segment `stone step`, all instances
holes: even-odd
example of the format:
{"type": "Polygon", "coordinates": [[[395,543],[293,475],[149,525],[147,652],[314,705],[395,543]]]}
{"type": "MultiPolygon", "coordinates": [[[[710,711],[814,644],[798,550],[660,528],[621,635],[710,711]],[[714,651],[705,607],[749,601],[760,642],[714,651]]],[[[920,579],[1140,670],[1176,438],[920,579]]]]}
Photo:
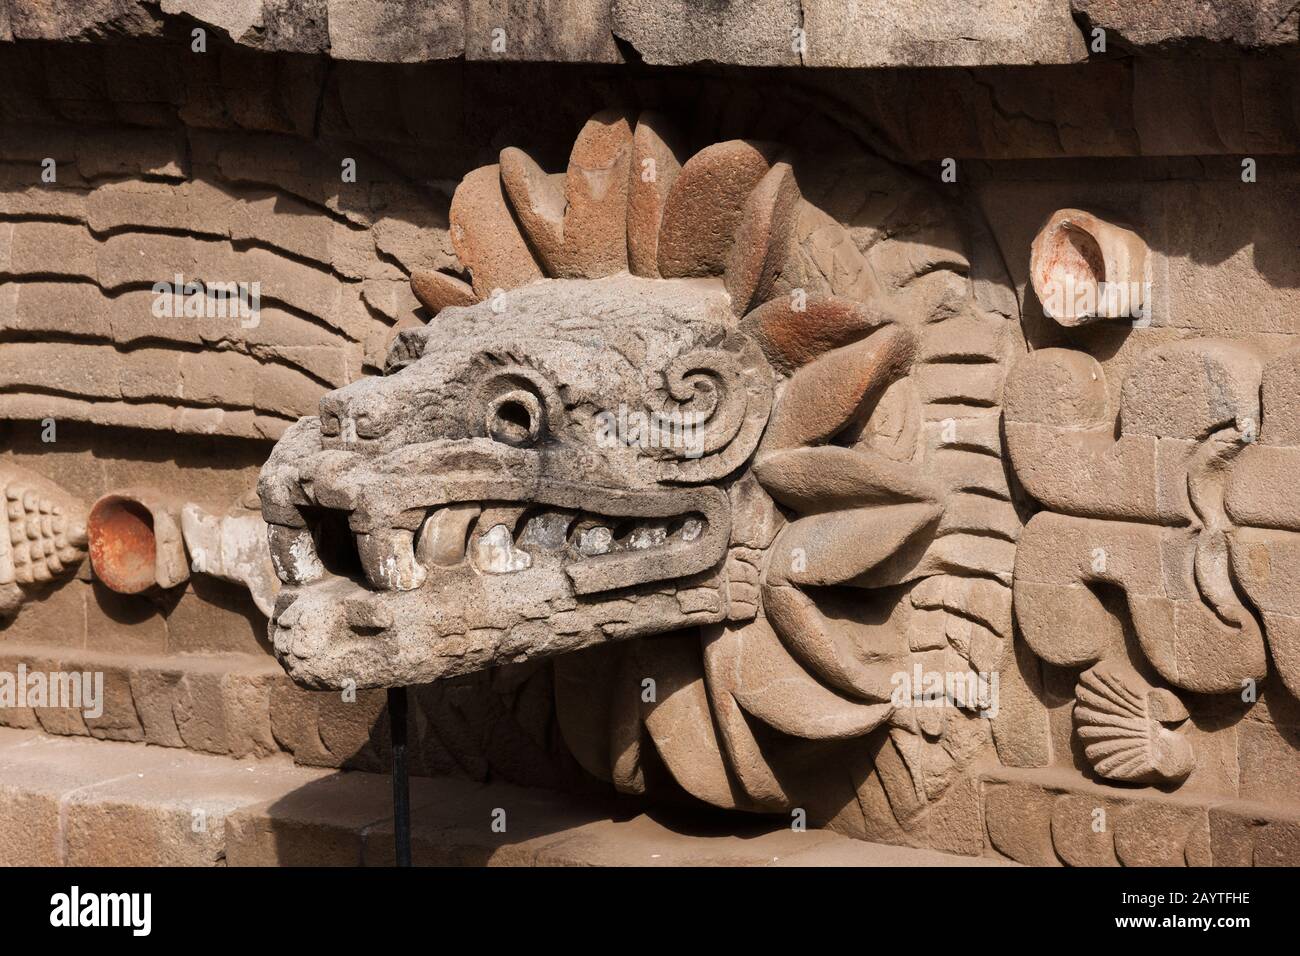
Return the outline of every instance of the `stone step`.
{"type": "MultiPolygon", "coordinates": [[[[1186,789],[1171,794],[1154,787],[1113,788],[1088,779],[1072,768],[1019,768],[999,767],[982,774],[984,824],[993,850],[1026,866],[1127,866],[1131,867],[1232,866],[1300,866],[1300,813],[1292,807],[1186,789]]],[[[1278,790],[1283,793],[1294,778],[1278,779],[1278,790]]]]}
{"type": "MultiPolygon", "coordinates": [[[[388,750],[385,690],[364,688],[350,695],[332,691],[312,691],[296,686],[269,654],[147,652],[75,647],[58,647],[8,640],[0,643],[0,675],[15,686],[20,673],[103,675],[102,714],[86,716],[83,708],[21,706],[33,698],[6,700],[0,685],[0,727],[44,731],[49,734],[151,744],[237,758],[289,754],[298,765],[377,772],[387,770],[388,750]]],[[[480,780],[491,776],[529,786],[560,788],[576,781],[576,764],[559,756],[546,728],[550,713],[548,676],[534,669],[532,674],[486,673],[410,689],[410,772],[421,777],[461,772],[480,780]]]]}
{"type": "MultiPolygon", "coordinates": [[[[232,759],[137,743],[53,737],[35,731],[0,728],[0,865],[388,865],[393,858],[390,779],[385,775],[298,767],[286,757],[232,759]]],[[[654,818],[621,805],[596,803],[555,792],[442,777],[411,780],[413,855],[417,865],[603,865],[962,866],[1001,865],[994,861],[861,842],[825,831],[773,829],[770,821],[715,814],[688,819],[658,814],[654,818]]]]}

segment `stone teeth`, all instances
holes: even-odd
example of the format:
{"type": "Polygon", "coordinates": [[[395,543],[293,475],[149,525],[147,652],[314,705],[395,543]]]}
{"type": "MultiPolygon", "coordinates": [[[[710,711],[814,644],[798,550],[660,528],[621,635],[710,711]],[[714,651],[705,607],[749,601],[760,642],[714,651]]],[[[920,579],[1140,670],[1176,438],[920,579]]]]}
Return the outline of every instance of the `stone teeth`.
{"type": "Polygon", "coordinates": [[[434,566],[452,567],[461,563],[466,555],[466,543],[471,525],[483,509],[478,503],[466,502],[447,505],[432,512],[427,516],[420,530],[416,550],[416,560],[426,568],[434,566]]]}
{"type": "Polygon", "coordinates": [[[671,539],[689,542],[697,539],[703,534],[703,522],[697,518],[687,518],[678,529],[669,534],[667,519],[647,519],[639,522],[622,537],[616,537],[610,526],[592,523],[593,518],[586,518],[578,524],[573,539],[573,547],[581,556],[590,557],[625,549],[635,551],[647,551],[663,546],[671,539]]]}
{"type": "Polygon", "coordinates": [[[379,590],[391,590],[404,591],[417,589],[424,581],[428,572],[415,560],[413,532],[403,529],[384,529],[370,533],[360,533],[356,535],[357,548],[363,569],[371,586],[379,590]]]}
{"type": "Polygon", "coordinates": [[[272,561],[277,575],[286,584],[303,584],[322,578],[326,572],[320,559],[309,529],[289,527],[268,523],[268,543],[272,561]]]}
{"type": "Polygon", "coordinates": [[[613,534],[610,528],[603,526],[595,526],[584,529],[579,532],[577,540],[577,550],[584,556],[594,556],[607,553],[613,548],[613,534]]]}
{"type": "Polygon", "coordinates": [[[484,533],[498,525],[504,525],[513,537],[521,519],[528,509],[526,505],[490,505],[483,508],[477,527],[479,534],[484,533]]]}
{"type": "Polygon", "coordinates": [[[478,537],[475,543],[475,565],[482,572],[496,574],[508,574],[528,569],[533,562],[529,552],[515,548],[510,528],[503,524],[497,524],[478,537]]]}
{"type": "Polygon", "coordinates": [[[553,552],[562,551],[565,547],[569,529],[575,517],[573,512],[551,510],[532,516],[526,523],[518,540],[519,546],[530,550],[553,552]]]}
{"type": "Polygon", "coordinates": [[[664,544],[667,539],[666,527],[660,524],[637,526],[628,537],[628,547],[633,550],[646,550],[664,544]]]}

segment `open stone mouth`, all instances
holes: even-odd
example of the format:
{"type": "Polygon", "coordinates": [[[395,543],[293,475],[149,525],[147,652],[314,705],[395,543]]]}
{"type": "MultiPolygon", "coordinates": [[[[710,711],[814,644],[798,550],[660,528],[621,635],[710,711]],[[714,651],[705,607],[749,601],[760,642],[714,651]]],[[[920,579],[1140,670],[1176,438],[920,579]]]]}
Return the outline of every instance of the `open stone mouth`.
{"type": "Polygon", "coordinates": [[[670,517],[627,517],[569,508],[499,501],[451,503],[430,508],[415,532],[400,528],[368,533],[350,531],[347,512],[321,508],[303,510],[313,554],[307,553],[302,538],[291,543],[289,555],[273,547],[277,568],[289,583],[309,584],[322,578],[339,577],[366,582],[376,591],[407,591],[419,588],[433,573],[468,569],[483,575],[509,575],[543,567],[555,569],[608,556],[682,552],[690,549],[704,537],[709,522],[703,513],[689,512],[670,517]],[[301,573],[305,565],[315,565],[308,574],[301,573]]]}
{"type": "Polygon", "coordinates": [[[382,475],[351,476],[347,483],[298,480],[299,500],[292,503],[294,525],[267,522],[271,557],[283,583],[270,624],[275,654],[300,684],[322,688],[420,683],[513,661],[564,653],[604,641],[721,620],[725,614],[725,562],[730,541],[731,515],[728,493],[717,487],[630,489],[529,480],[484,489],[482,478],[453,475],[409,481],[382,475]]]}

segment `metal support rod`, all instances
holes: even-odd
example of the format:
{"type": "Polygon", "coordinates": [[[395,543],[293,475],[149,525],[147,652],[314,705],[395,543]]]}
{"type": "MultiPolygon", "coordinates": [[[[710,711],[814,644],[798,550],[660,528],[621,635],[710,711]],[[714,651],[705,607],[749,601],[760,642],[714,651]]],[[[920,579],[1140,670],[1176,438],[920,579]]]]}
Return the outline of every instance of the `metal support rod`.
{"type": "Polygon", "coordinates": [[[396,867],[411,867],[411,846],[410,823],[409,786],[407,759],[407,690],[404,686],[387,688],[387,702],[393,758],[392,776],[393,790],[393,813],[396,867]]]}

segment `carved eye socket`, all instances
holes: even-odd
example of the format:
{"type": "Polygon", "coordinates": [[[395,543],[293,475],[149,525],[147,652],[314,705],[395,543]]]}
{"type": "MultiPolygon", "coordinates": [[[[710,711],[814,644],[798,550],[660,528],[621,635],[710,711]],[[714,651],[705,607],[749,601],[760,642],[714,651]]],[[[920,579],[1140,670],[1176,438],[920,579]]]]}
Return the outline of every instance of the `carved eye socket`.
{"type": "Polygon", "coordinates": [[[542,433],[544,422],[544,411],[538,399],[533,393],[520,389],[515,389],[497,396],[490,404],[486,414],[485,425],[487,434],[496,441],[515,446],[522,446],[534,443],[542,433]]]}
{"type": "Polygon", "coordinates": [[[331,411],[322,411],[319,418],[321,434],[326,436],[335,437],[340,434],[340,421],[338,415],[331,411]]]}

